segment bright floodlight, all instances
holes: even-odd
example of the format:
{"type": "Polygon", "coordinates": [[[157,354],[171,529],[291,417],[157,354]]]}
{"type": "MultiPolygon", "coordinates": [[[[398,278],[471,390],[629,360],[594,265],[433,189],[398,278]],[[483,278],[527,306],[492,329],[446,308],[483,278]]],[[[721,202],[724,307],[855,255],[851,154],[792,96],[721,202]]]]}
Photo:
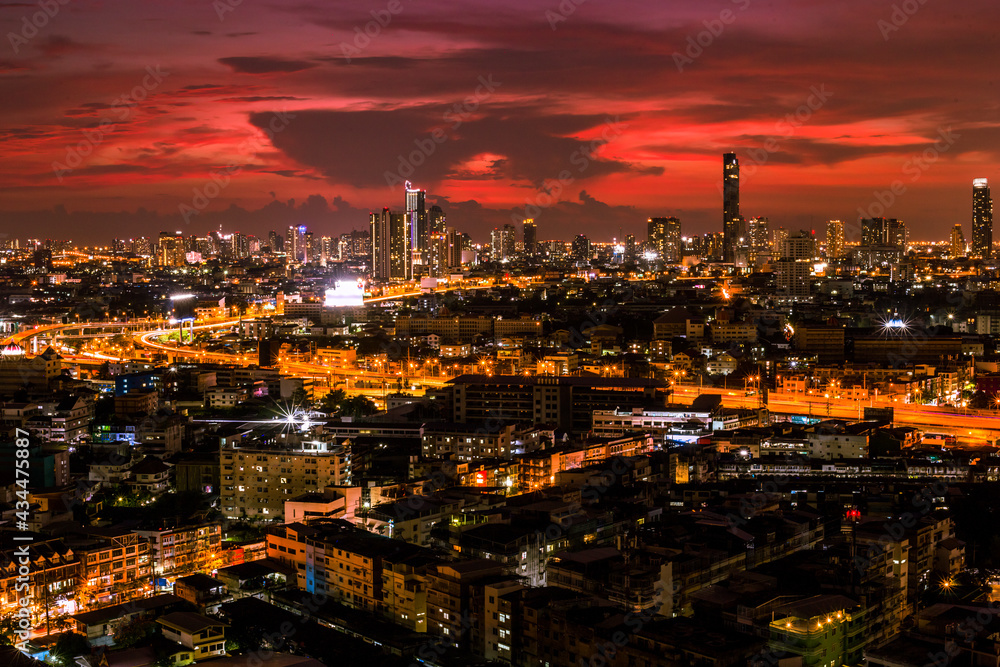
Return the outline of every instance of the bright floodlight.
{"type": "Polygon", "coordinates": [[[644,252],[644,259],[648,261],[652,261],[657,259],[658,255],[655,251],[648,250],[644,252]]]}
{"type": "Polygon", "coordinates": [[[335,285],[334,288],[326,290],[325,295],[325,306],[334,308],[339,307],[355,307],[364,305],[364,288],[363,283],[354,281],[344,281],[335,285]]]}
{"type": "Polygon", "coordinates": [[[170,296],[171,301],[177,301],[191,299],[195,298],[195,294],[179,294],[170,296]]]}

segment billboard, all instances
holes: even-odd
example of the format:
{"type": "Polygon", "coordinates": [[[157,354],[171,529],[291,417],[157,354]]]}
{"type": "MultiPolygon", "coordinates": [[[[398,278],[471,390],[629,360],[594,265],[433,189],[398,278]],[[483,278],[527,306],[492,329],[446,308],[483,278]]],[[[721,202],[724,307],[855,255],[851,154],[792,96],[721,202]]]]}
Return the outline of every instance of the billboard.
{"type": "Polygon", "coordinates": [[[332,308],[347,307],[356,307],[364,305],[365,288],[362,281],[344,280],[335,284],[333,288],[326,290],[324,306],[332,308]]]}

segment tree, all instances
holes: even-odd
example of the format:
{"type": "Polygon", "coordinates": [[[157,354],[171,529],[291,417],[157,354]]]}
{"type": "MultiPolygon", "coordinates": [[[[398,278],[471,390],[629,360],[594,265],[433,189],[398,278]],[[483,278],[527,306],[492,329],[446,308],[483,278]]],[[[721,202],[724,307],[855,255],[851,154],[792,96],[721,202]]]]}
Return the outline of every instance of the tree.
{"type": "Polygon", "coordinates": [[[155,635],[157,630],[155,622],[137,617],[130,620],[117,626],[114,633],[114,643],[116,648],[132,648],[144,645],[149,639],[155,635]]]}
{"type": "Polygon", "coordinates": [[[308,397],[305,390],[301,387],[294,390],[291,396],[291,402],[293,407],[304,407],[308,401],[308,397]]]}
{"type": "Polygon", "coordinates": [[[20,627],[12,615],[0,619],[0,646],[7,645],[15,645],[19,640],[19,635],[16,634],[16,630],[20,627]]]}
{"type": "Polygon", "coordinates": [[[351,416],[357,418],[377,413],[378,409],[375,403],[367,397],[362,395],[350,397],[343,401],[342,406],[342,414],[351,416]]]}
{"type": "Polygon", "coordinates": [[[343,403],[347,400],[347,395],[343,389],[336,389],[326,394],[320,402],[320,411],[332,415],[337,414],[341,411],[343,403]]]}
{"type": "Polygon", "coordinates": [[[89,656],[91,652],[90,646],[86,638],[81,635],[74,633],[64,633],[59,637],[51,653],[52,661],[59,667],[76,667],[77,663],[75,659],[79,656],[89,656]]]}

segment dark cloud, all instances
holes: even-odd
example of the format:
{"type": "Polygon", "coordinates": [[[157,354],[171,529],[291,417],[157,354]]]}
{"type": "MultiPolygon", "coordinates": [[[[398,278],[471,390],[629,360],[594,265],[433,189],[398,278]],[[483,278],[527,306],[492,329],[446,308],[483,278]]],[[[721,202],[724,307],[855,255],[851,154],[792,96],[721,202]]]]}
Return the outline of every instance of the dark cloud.
{"type": "MultiPolygon", "coordinates": [[[[659,168],[639,167],[626,162],[600,157],[603,145],[621,135],[627,122],[588,115],[554,114],[536,117],[511,108],[498,116],[468,116],[464,108],[423,107],[385,111],[297,111],[293,120],[273,135],[273,145],[301,164],[316,168],[333,182],[365,187],[393,187],[407,178],[430,186],[458,174],[462,164],[485,153],[501,157],[490,161],[494,177],[525,182],[540,187],[547,180],[559,178],[565,172],[572,172],[574,179],[587,179],[617,173],[660,173],[659,168]],[[562,135],[593,131],[597,138],[588,142],[562,135]]],[[[272,121],[272,114],[260,112],[250,115],[251,122],[264,131],[272,121]]]]}
{"type": "Polygon", "coordinates": [[[292,60],[275,57],[219,57],[218,62],[231,68],[234,72],[252,74],[285,73],[296,72],[316,67],[316,63],[302,60],[292,60]]]}

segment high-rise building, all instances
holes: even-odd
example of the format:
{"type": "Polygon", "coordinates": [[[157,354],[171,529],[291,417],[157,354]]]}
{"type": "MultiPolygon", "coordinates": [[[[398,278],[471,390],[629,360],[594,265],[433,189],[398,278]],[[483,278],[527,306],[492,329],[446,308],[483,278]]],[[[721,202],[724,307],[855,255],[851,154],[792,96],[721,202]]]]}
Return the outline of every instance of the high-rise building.
{"type": "Polygon", "coordinates": [[[628,234],[625,239],[625,262],[632,263],[636,261],[638,257],[638,251],[635,236],[632,234],[628,234]]]}
{"type": "Polygon", "coordinates": [[[888,229],[887,233],[889,244],[905,250],[908,243],[908,229],[903,221],[891,218],[888,222],[888,229]]]}
{"type": "Polygon", "coordinates": [[[186,244],[184,236],[181,232],[172,233],[168,232],[161,232],[159,237],[158,250],[157,254],[160,266],[172,266],[176,267],[185,265],[186,244]]]}
{"type": "Polygon", "coordinates": [[[537,241],[537,228],[534,219],[525,219],[523,223],[523,237],[524,251],[526,255],[533,255],[536,253],[537,241]]]}
{"type": "Polygon", "coordinates": [[[462,235],[453,228],[448,228],[443,232],[432,232],[428,252],[428,266],[430,275],[434,277],[446,277],[451,271],[462,268],[462,235]]]}
{"type": "Polygon", "coordinates": [[[413,188],[411,183],[407,181],[405,185],[405,214],[409,228],[410,237],[409,244],[412,256],[411,262],[418,265],[423,263],[422,254],[428,249],[430,231],[428,223],[428,216],[425,206],[426,191],[413,188]]]}
{"type": "Polygon", "coordinates": [[[739,240],[745,237],[744,222],[740,214],[739,169],[739,162],[735,153],[725,153],[723,157],[723,228],[724,240],[723,259],[727,262],[735,262],[738,248],[744,244],[739,240]]]}
{"type": "Polygon", "coordinates": [[[650,248],[654,250],[664,262],[675,263],[680,261],[682,252],[681,231],[681,224],[679,219],[675,217],[657,217],[647,219],[647,242],[650,248]]]}
{"type": "Polygon", "coordinates": [[[870,219],[862,219],[861,223],[862,231],[861,246],[891,246],[905,250],[908,240],[908,231],[904,222],[897,219],[874,218],[870,219]]]}
{"type": "Polygon", "coordinates": [[[779,295],[795,300],[808,299],[811,289],[810,275],[812,264],[816,254],[816,240],[810,232],[801,231],[796,234],[789,236],[783,240],[780,250],[781,259],[775,265],[775,276],[777,289],[779,295]]]}
{"type": "Polygon", "coordinates": [[[387,207],[379,213],[372,213],[370,217],[372,248],[372,277],[376,280],[408,280],[412,278],[411,238],[409,222],[405,214],[391,212],[387,207]]]}
{"type": "Polygon", "coordinates": [[[765,217],[757,217],[751,218],[747,225],[747,230],[749,254],[749,262],[754,266],[758,266],[764,262],[765,256],[770,253],[771,245],[769,226],[769,219],[765,217]]]}
{"type": "Polygon", "coordinates": [[[957,224],[952,228],[951,235],[951,256],[955,258],[966,256],[967,252],[963,228],[962,224],[957,224]]]}
{"type": "Polygon", "coordinates": [[[581,233],[572,241],[572,252],[574,259],[585,261],[589,260],[591,257],[591,244],[589,238],[581,233]]]}
{"type": "Polygon", "coordinates": [[[288,232],[285,243],[285,249],[288,263],[295,264],[305,263],[307,259],[306,237],[307,229],[305,225],[293,226],[288,227],[288,232]]]}
{"type": "Polygon", "coordinates": [[[434,204],[428,211],[428,225],[429,233],[443,233],[446,231],[447,223],[446,217],[440,206],[434,204]]]}
{"type": "Polygon", "coordinates": [[[268,245],[272,253],[283,252],[284,248],[283,237],[274,230],[271,230],[268,235],[268,245]]]}
{"type": "Polygon", "coordinates": [[[845,242],[844,235],[844,223],[839,220],[832,220],[827,222],[826,241],[826,253],[828,260],[841,259],[844,255],[845,242]]]}
{"type": "Polygon", "coordinates": [[[494,228],[491,234],[491,257],[493,261],[502,261],[511,258],[515,252],[515,235],[516,231],[514,226],[510,224],[505,224],[503,228],[494,228]]]}
{"type": "Polygon", "coordinates": [[[772,252],[776,258],[781,258],[785,241],[788,237],[788,231],[783,227],[779,227],[773,230],[772,237],[772,252]]]}
{"type": "Polygon", "coordinates": [[[973,187],[972,251],[972,255],[985,259],[992,259],[992,243],[993,205],[987,178],[974,179],[973,187]]]}

